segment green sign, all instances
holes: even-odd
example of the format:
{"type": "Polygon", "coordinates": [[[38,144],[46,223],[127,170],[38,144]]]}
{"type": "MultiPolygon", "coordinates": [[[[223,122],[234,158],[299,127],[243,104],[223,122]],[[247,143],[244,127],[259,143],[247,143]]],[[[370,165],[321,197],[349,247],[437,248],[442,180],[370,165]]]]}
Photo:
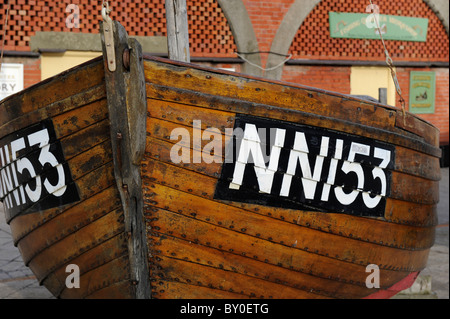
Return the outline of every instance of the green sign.
{"type": "Polygon", "coordinates": [[[333,38],[346,38],[369,39],[380,39],[378,27],[380,27],[382,36],[386,40],[397,40],[425,42],[427,37],[428,19],[424,18],[420,18],[399,16],[371,14],[357,13],[347,13],[329,12],[330,36],[333,38]],[[378,25],[375,18],[378,17],[378,25]]]}
{"type": "Polygon", "coordinates": [[[431,72],[411,71],[410,76],[410,83],[409,106],[409,111],[412,113],[417,113],[421,114],[430,113],[434,113],[435,107],[435,73],[431,72]]]}

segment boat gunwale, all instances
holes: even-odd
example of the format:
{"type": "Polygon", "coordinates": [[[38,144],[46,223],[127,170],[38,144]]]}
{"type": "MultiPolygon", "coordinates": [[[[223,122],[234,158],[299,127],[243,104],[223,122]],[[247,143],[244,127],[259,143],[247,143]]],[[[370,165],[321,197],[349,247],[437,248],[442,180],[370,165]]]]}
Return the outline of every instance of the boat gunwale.
{"type": "MultiPolygon", "coordinates": [[[[260,103],[224,96],[211,95],[201,92],[194,91],[186,89],[182,89],[146,82],[146,86],[151,86],[163,89],[170,88],[174,91],[188,93],[186,92],[193,93],[198,97],[212,97],[223,104],[227,104],[227,102],[233,102],[234,105],[245,105],[258,106],[288,113],[321,120],[329,120],[340,123],[343,125],[349,125],[361,129],[370,130],[374,132],[384,133],[391,137],[394,136],[406,141],[409,141],[412,145],[399,144],[391,142],[389,140],[377,138],[375,139],[386,143],[411,149],[440,159],[442,152],[440,148],[428,142],[422,137],[415,134],[413,135],[419,138],[414,138],[408,134],[402,134],[402,132],[397,132],[374,126],[369,126],[355,122],[343,119],[331,117],[314,113],[291,109],[287,109],[280,106],[276,106],[260,103]],[[413,144],[417,144],[422,147],[413,147],[413,144]]],[[[180,104],[196,106],[200,108],[213,109],[206,106],[199,105],[167,99],[155,98],[158,100],[169,100],[180,104]]],[[[367,136],[337,129],[329,129],[336,131],[354,135],[366,137],[371,138],[367,136]]],[[[275,118],[270,118],[270,120],[277,121],[288,121],[275,118]]],[[[155,99],[154,97],[150,97],[147,92],[147,99],[155,99]]],[[[251,116],[260,117],[262,116],[252,114],[251,116]]],[[[241,113],[239,112],[232,111],[235,113],[241,113]]],[[[218,111],[222,109],[214,109],[218,111]]],[[[249,114],[243,112],[241,114],[249,114]]],[[[320,127],[327,127],[325,126],[317,126],[320,127]]]]}
{"type": "MultiPolygon", "coordinates": [[[[185,67],[218,74],[223,75],[235,76],[249,80],[259,81],[267,83],[290,87],[297,89],[312,91],[321,94],[323,94],[351,101],[368,104],[383,108],[387,110],[398,112],[402,112],[402,109],[389,105],[363,99],[357,97],[352,95],[337,92],[323,89],[286,81],[266,78],[222,69],[191,63],[172,60],[162,57],[149,54],[144,54],[143,56],[144,60],[154,61],[180,67],[185,67]]],[[[414,118],[425,123],[435,129],[439,130],[434,124],[406,110],[405,113],[414,118]]],[[[421,136],[416,134],[414,135],[421,136]]]]}
{"type": "Polygon", "coordinates": [[[1,106],[10,100],[18,97],[26,93],[28,93],[44,85],[57,80],[62,77],[64,77],[71,73],[80,69],[81,68],[88,66],[97,62],[102,62],[103,56],[99,56],[94,58],[75,66],[70,68],[50,77],[40,81],[28,87],[5,98],[0,101],[0,109],[1,111],[1,106]]]}

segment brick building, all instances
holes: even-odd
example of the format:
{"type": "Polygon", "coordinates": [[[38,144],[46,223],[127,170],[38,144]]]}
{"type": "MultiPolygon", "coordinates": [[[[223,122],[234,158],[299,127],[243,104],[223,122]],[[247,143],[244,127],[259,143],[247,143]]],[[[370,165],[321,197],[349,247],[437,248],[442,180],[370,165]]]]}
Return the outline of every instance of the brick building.
{"type": "MultiPolygon", "coordinates": [[[[187,0],[191,57],[193,62],[279,80],[293,82],[347,94],[368,95],[378,99],[379,88],[385,89],[386,103],[400,107],[389,71],[386,67],[383,47],[379,38],[365,35],[335,37],[336,30],[348,31],[356,25],[347,20],[359,13],[364,15],[370,0],[187,0]],[[337,24],[331,17],[334,12],[343,14],[337,24]]],[[[0,0],[1,37],[3,37],[6,8],[10,5],[9,18],[6,30],[4,63],[12,65],[23,65],[23,88],[27,87],[68,68],[99,55],[101,50],[98,29],[102,1],[78,0],[47,1],[41,0],[0,0]]],[[[441,133],[441,145],[446,146],[448,155],[449,130],[449,2],[445,0],[373,0],[382,15],[394,16],[396,21],[412,21],[410,27],[405,23],[394,39],[386,39],[385,43],[396,68],[398,79],[408,110],[413,111],[439,128],[441,133]],[[421,79],[431,79],[428,85],[434,100],[425,107],[414,109],[414,105],[420,105],[409,99],[423,100],[424,92],[416,93],[414,79],[416,75],[421,79]],[[420,40],[411,40],[406,31],[425,36],[420,40]],[[425,25],[416,24],[420,19],[425,25]]],[[[111,17],[124,25],[130,35],[139,39],[146,53],[165,56],[167,51],[164,0],[116,1],[110,0],[109,4],[112,10],[111,17]]],[[[387,22],[380,28],[388,35],[393,26],[387,22]]]]}

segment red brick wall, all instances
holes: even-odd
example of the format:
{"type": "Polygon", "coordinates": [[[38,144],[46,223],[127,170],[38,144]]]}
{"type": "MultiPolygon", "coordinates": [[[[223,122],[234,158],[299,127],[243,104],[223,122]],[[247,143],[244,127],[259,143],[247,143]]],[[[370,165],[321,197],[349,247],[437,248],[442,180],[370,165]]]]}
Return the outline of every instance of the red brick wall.
{"type": "Polygon", "coordinates": [[[19,63],[24,65],[24,89],[41,81],[41,62],[40,58],[13,57],[4,57],[4,63],[19,63]]]}
{"type": "Polygon", "coordinates": [[[26,88],[37,83],[41,81],[41,63],[40,58],[36,58],[32,59],[27,59],[23,61],[24,67],[24,88],[26,88]]]}
{"type": "Polygon", "coordinates": [[[350,94],[350,79],[351,67],[319,66],[302,66],[288,65],[283,68],[282,80],[308,86],[310,86],[335,92],[346,94],[350,94]]]}
{"type": "MultiPolygon", "coordinates": [[[[379,40],[330,38],[328,12],[343,12],[364,13],[369,1],[365,0],[322,0],[311,12],[301,25],[291,46],[290,51],[295,59],[320,59],[343,60],[384,61],[384,50],[379,40]]],[[[396,41],[390,40],[385,42],[391,57],[394,61],[435,61],[448,62],[449,56],[449,39],[442,23],[427,4],[422,0],[397,1],[387,0],[379,0],[372,2],[379,6],[380,14],[396,15],[427,18],[429,22],[426,42],[396,41]]]]}
{"type": "MultiPolygon", "coordinates": [[[[12,2],[5,49],[13,51],[29,51],[29,39],[37,31],[52,31],[97,33],[101,1],[81,0],[48,1],[44,0],[17,0],[12,2]],[[79,5],[81,29],[66,29],[65,20],[69,13],[65,13],[66,6],[72,3],[79,5]]],[[[342,60],[385,61],[379,40],[331,39],[329,35],[328,11],[355,12],[363,12],[368,3],[366,0],[323,0],[312,11],[302,24],[288,52],[294,54],[293,58],[342,60]]],[[[402,41],[386,41],[389,51],[395,63],[399,61],[434,61],[447,62],[449,57],[449,39],[440,21],[422,0],[401,1],[377,0],[382,14],[387,14],[425,17],[429,19],[428,39],[426,43],[414,43],[402,41]]],[[[231,30],[219,5],[216,0],[187,0],[192,57],[235,57],[236,48],[231,30]]],[[[164,0],[124,0],[117,2],[110,2],[113,8],[112,17],[124,24],[131,35],[166,35],[164,0]]],[[[276,33],[284,17],[295,0],[243,0],[258,41],[258,51],[269,51],[276,33]]],[[[283,68],[282,80],[293,82],[346,94],[350,94],[350,67],[300,66],[288,65],[283,68]]],[[[448,68],[446,69],[433,69],[436,73],[436,97],[435,114],[420,116],[436,125],[441,131],[441,141],[449,141],[448,117],[449,115],[448,68]]],[[[27,87],[40,81],[40,59],[26,58],[14,58],[24,64],[24,86],[27,87]]],[[[398,76],[403,93],[408,105],[409,85],[409,71],[426,69],[398,68],[398,76]]],[[[4,17],[7,1],[0,1],[0,17],[4,17]]],[[[265,66],[268,55],[262,53],[262,66],[265,66]]],[[[209,64],[216,67],[229,67],[234,65],[209,64]]],[[[240,71],[241,65],[235,65],[236,71],[240,71]]],[[[13,61],[11,57],[4,62],[13,61]]]]}
{"type": "MultiPolygon", "coordinates": [[[[274,37],[285,15],[288,11],[294,0],[243,0],[253,26],[256,37],[258,41],[260,51],[270,51],[271,45],[274,37]]],[[[267,54],[262,54],[262,66],[264,67],[267,60],[267,54]]]]}
{"type": "MultiPolygon", "coordinates": [[[[30,51],[30,38],[38,31],[70,32],[77,33],[98,33],[102,1],[82,0],[61,0],[57,1],[39,0],[10,0],[11,5],[9,15],[8,30],[6,37],[5,50],[14,51],[30,51]],[[80,16],[80,28],[67,28],[66,19],[70,13],[66,12],[66,7],[71,4],[78,5],[80,16]]],[[[189,29],[191,56],[235,57],[236,48],[231,30],[223,13],[216,0],[187,0],[187,5],[189,29]]],[[[123,0],[121,1],[109,1],[112,19],[120,22],[126,29],[130,36],[166,36],[166,25],[164,0],[123,0]]],[[[6,1],[0,0],[0,39],[3,33],[3,23],[6,10],[6,1]]]]}

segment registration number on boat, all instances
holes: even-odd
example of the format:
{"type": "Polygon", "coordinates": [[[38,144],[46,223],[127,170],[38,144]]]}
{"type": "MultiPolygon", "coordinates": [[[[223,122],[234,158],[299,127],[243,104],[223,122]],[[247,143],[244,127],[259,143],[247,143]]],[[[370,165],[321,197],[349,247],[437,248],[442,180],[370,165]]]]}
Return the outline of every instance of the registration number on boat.
{"type": "Polygon", "coordinates": [[[77,188],[73,183],[69,168],[64,158],[61,143],[57,140],[52,121],[47,120],[14,133],[0,141],[0,199],[4,202],[8,215],[14,215],[20,212],[32,212],[62,205],[79,200],[77,188]]]}
{"type": "Polygon", "coordinates": [[[233,146],[227,148],[226,158],[231,159],[224,163],[220,179],[216,188],[215,198],[220,199],[245,202],[287,208],[315,210],[365,216],[383,216],[387,197],[390,193],[391,174],[390,170],[394,167],[395,149],[392,145],[364,137],[339,132],[335,130],[239,115],[236,119],[232,142],[233,146]]]}

